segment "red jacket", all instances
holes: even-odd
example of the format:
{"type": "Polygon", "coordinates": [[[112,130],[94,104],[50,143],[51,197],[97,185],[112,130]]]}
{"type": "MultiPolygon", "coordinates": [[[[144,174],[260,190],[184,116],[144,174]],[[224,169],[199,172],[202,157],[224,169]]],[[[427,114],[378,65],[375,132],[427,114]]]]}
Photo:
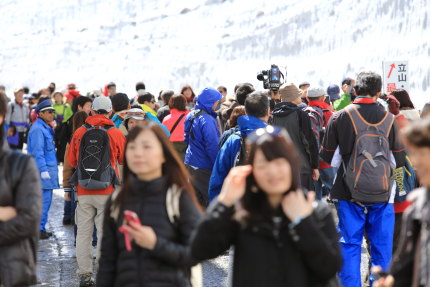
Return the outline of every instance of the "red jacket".
{"type": "MultiPolygon", "coordinates": [[[[125,145],[126,140],[123,134],[118,128],[112,128],[107,131],[109,137],[110,145],[110,162],[112,167],[114,167],[116,173],[119,178],[118,164],[122,166],[123,162],[125,145]]],[[[72,137],[68,151],[66,155],[68,161],[73,168],[77,168],[76,167],[78,163],[80,143],[82,138],[86,131],[87,131],[85,127],[79,127],[75,132],[72,137]]],[[[86,119],[86,123],[90,125],[107,126],[115,126],[114,123],[103,115],[94,115],[96,116],[91,116],[86,119]]],[[[78,185],[77,189],[78,195],[107,195],[112,193],[114,189],[113,185],[104,190],[87,190],[78,185]]]]}
{"type": "MultiPolygon", "coordinates": [[[[323,110],[324,120],[324,127],[326,128],[329,121],[332,115],[334,114],[333,109],[330,105],[323,101],[310,101],[308,105],[308,106],[313,107],[317,107],[323,110]]],[[[327,163],[325,161],[321,160],[319,164],[319,169],[324,169],[332,167],[327,163]]]]}
{"type": "Polygon", "coordinates": [[[173,142],[183,142],[184,140],[184,123],[186,116],[189,112],[190,111],[180,111],[176,109],[171,109],[171,114],[166,116],[163,120],[162,124],[164,124],[170,132],[177,121],[181,115],[185,114],[173,132],[170,136],[170,141],[173,142]]]}

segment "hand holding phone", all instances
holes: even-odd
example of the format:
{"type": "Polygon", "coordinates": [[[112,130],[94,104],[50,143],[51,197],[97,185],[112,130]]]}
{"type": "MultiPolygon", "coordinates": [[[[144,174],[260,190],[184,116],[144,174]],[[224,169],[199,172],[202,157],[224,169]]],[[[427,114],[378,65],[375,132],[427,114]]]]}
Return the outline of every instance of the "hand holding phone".
{"type": "MultiPolygon", "coordinates": [[[[141,223],[136,213],[132,211],[128,210],[125,210],[124,213],[124,224],[130,227],[131,227],[129,223],[131,222],[135,223],[140,226],[141,226],[141,223]]],[[[120,226],[122,227],[119,227],[119,231],[124,234],[125,246],[127,251],[131,251],[132,249],[131,240],[130,236],[128,232],[124,226],[120,226]]]]}
{"type": "Polygon", "coordinates": [[[126,223],[129,227],[130,226],[130,222],[132,222],[140,226],[142,225],[139,218],[135,212],[129,210],[125,210],[124,213],[125,225],[126,223]]]}

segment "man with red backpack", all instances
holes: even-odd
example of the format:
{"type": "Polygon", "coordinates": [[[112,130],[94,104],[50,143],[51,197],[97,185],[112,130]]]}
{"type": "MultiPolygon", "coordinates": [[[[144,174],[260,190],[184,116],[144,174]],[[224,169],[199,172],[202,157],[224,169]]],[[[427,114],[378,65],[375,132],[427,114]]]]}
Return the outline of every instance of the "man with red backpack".
{"type": "MultiPolygon", "coordinates": [[[[327,125],[334,112],[332,106],[325,102],[326,94],[324,90],[320,88],[309,88],[307,97],[308,99],[308,106],[303,110],[309,114],[311,121],[311,127],[318,141],[319,149],[323,139],[327,125]]],[[[319,180],[315,182],[315,187],[317,199],[322,199],[322,197],[328,195],[332,188],[337,168],[331,166],[323,160],[319,158],[319,170],[320,176],[319,180]]]]}
{"type": "MultiPolygon", "coordinates": [[[[77,223],[76,255],[78,266],[77,272],[80,278],[80,286],[95,286],[92,277],[93,270],[92,239],[93,229],[95,223],[98,238],[102,238],[102,226],[105,204],[110,194],[114,191],[115,185],[119,185],[119,175],[118,166],[123,164],[125,141],[125,137],[109,118],[112,113],[112,104],[109,97],[100,96],[93,101],[92,108],[95,115],[87,118],[84,125],[75,131],[66,156],[69,163],[76,170],[70,181],[74,185],[77,192],[76,225],[77,223]]],[[[100,247],[98,243],[97,254],[97,260],[99,257],[100,247]]]]}
{"type": "MultiPolygon", "coordinates": [[[[372,72],[362,72],[358,76],[355,88],[358,96],[351,105],[333,115],[329,122],[323,141],[320,155],[326,162],[331,163],[338,147],[342,161],[330,196],[337,201],[338,227],[340,234],[340,240],[344,261],[339,276],[343,286],[354,287],[361,287],[360,265],[361,261],[361,247],[365,230],[369,240],[372,266],[379,265],[386,270],[391,262],[394,225],[394,211],[393,204],[389,203],[393,193],[389,179],[391,175],[393,168],[405,166],[405,156],[403,144],[398,138],[399,129],[393,115],[389,114],[376,101],[381,94],[382,82],[381,76],[372,72]]],[[[374,279],[371,275],[370,280],[371,285],[374,279]]]]}

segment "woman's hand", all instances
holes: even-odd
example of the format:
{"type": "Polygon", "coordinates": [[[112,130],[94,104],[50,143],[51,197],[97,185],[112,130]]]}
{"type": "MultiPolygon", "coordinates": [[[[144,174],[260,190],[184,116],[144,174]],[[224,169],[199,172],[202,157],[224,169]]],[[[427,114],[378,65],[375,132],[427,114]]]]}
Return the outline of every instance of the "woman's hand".
{"type": "MultiPolygon", "coordinates": [[[[380,279],[374,282],[373,281],[373,286],[376,287],[390,287],[394,286],[394,281],[395,283],[393,276],[389,275],[386,277],[380,278],[380,279]]],[[[378,273],[382,271],[382,269],[380,266],[376,266],[371,268],[372,273],[378,273]]]]}
{"type": "Polygon", "coordinates": [[[157,241],[157,237],[152,227],[148,226],[139,225],[139,224],[133,222],[129,222],[129,224],[125,224],[122,226],[126,229],[130,236],[132,240],[134,240],[136,244],[143,248],[150,249],[148,250],[153,250],[155,246],[157,241]]]}
{"type": "Polygon", "coordinates": [[[218,201],[223,204],[227,206],[232,206],[234,203],[242,198],[245,192],[246,188],[246,179],[248,175],[253,171],[251,165],[241,166],[235,167],[231,169],[223,184],[222,189],[218,197],[218,201]]]}
{"type": "Polygon", "coordinates": [[[309,192],[306,200],[305,195],[301,189],[296,191],[292,191],[285,195],[282,201],[282,207],[285,214],[292,222],[301,217],[306,217],[312,214],[313,210],[312,204],[315,199],[315,192],[309,192]]]}
{"type": "Polygon", "coordinates": [[[4,206],[0,207],[0,222],[2,222],[10,220],[16,217],[17,215],[17,211],[15,207],[9,206],[4,206]]]}

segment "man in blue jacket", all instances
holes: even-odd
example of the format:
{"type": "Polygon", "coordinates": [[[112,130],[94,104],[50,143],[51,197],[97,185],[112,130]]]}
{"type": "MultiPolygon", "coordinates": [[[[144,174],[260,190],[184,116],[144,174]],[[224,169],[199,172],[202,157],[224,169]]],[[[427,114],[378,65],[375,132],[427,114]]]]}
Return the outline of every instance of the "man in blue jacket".
{"type": "Polygon", "coordinates": [[[264,92],[255,91],[248,96],[245,102],[245,107],[246,115],[238,118],[239,132],[232,134],[226,141],[221,148],[215,162],[210,180],[209,189],[209,196],[210,200],[214,199],[220,192],[224,181],[231,168],[238,164],[238,160],[241,155],[241,150],[243,147],[242,141],[251,133],[257,129],[266,127],[270,112],[270,100],[264,92]]]}
{"type": "Polygon", "coordinates": [[[46,239],[53,235],[52,233],[46,231],[46,224],[48,220],[48,214],[52,199],[53,189],[59,188],[58,171],[55,147],[53,135],[54,135],[54,131],[50,125],[50,123],[54,121],[55,115],[55,111],[50,100],[46,100],[36,106],[35,111],[38,116],[37,120],[31,127],[28,137],[28,153],[34,157],[40,173],[42,188],[43,207],[41,220],[40,223],[40,239],[46,239]]]}
{"type": "Polygon", "coordinates": [[[184,140],[188,145],[186,152],[184,161],[188,168],[192,176],[191,181],[196,191],[199,202],[205,208],[208,204],[208,190],[209,182],[213,166],[218,153],[218,144],[220,133],[217,121],[217,116],[215,110],[222,96],[216,89],[210,88],[206,88],[198,95],[197,104],[194,110],[188,114],[185,120],[185,124],[184,129],[185,133],[184,140]]]}

